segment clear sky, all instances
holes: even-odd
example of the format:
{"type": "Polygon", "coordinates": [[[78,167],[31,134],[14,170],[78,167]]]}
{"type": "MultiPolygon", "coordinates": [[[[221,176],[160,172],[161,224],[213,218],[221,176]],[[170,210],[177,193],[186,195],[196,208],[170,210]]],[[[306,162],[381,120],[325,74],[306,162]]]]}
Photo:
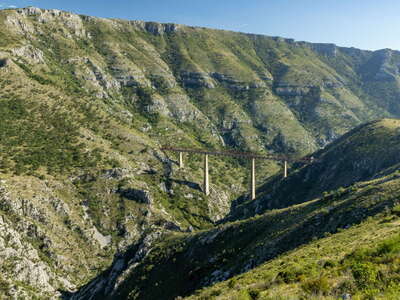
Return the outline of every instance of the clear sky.
{"type": "Polygon", "coordinates": [[[1,8],[33,6],[44,8],[55,8],[93,16],[177,23],[196,26],[201,26],[292,38],[312,42],[328,42],[335,43],[341,46],[353,46],[358,48],[374,50],[384,48],[390,48],[400,50],[400,0],[395,0],[0,0],[1,8]]]}

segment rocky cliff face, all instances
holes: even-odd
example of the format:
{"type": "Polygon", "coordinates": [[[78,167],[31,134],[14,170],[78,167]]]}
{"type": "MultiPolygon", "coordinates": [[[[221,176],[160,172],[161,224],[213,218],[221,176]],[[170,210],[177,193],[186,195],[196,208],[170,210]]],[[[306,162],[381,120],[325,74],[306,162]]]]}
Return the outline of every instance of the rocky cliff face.
{"type": "MultiPolygon", "coordinates": [[[[151,22],[100,19],[56,10],[29,8],[0,11],[0,213],[0,226],[7,228],[0,236],[2,278],[10,295],[54,297],[62,291],[72,291],[86,283],[111,264],[114,255],[120,255],[145,237],[161,231],[190,231],[210,227],[229,213],[231,201],[247,192],[248,162],[212,157],[211,172],[211,196],[206,198],[202,193],[202,156],[185,156],[185,169],[178,169],[175,154],[159,151],[160,145],[167,144],[184,147],[249,150],[264,153],[282,153],[298,156],[310,153],[363,122],[379,117],[400,115],[398,78],[399,53],[391,50],[373,52],[320,44],[312,44],[286,39],[151,22]]],[[[278,162],[263,162],[258,167],[259,180],[276,172],[279,167],[278,162]]]]}

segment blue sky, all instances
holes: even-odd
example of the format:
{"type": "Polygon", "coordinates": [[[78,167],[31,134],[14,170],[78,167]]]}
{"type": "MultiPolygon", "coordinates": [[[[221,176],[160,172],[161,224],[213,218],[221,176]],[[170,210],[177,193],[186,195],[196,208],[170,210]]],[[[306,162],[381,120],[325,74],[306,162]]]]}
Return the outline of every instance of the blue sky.
{"type": "Polygon", "coordinates": [[[358,48],[374,50],[384,48],[400,49],[400,0],[394,0],[139,0],[22,0],[0,0],[0,7],[5,8],[12,6],[23,7],[31,5],[43,8],[55,8],[95,16],[115,18],[146,20],[165,22],[169,22],[263,34],[274,36],[280,36],[313,42],[331,42],[343,46],[353,46],[358,48]]]}

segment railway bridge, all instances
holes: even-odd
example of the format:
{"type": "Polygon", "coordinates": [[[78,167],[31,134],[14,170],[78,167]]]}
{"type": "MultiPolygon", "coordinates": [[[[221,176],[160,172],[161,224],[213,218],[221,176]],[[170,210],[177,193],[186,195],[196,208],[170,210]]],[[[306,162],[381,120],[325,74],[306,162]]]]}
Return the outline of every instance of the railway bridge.
{"type": "Polygon", "coordinates": [[[314,157],[305,157],[300,159],[296,159],[289,157],[285,155],[269,154],[260,154],[248,152],[228,151],[223,151],[207,150],[199,149],[177,148],[169,146],[164,146],[160,149],[163,151],[169,151],[174,152],[179,154],[179,167],[182,168],[184,167],[183,156],[184,153],[203,154],[204,156],[203,181],[203,192],[208,196],[210,192],[209,183],[209,155],[222,156],[244,157],[251,160],[250,175],[251,180],[250,185],[250,196],[253,201],[256,197],[256,159],[272,160],[279,161],[283,162],[283,178],[286,178],[288,175],[288,163],[299,162],[313,163],[314,157]]]}

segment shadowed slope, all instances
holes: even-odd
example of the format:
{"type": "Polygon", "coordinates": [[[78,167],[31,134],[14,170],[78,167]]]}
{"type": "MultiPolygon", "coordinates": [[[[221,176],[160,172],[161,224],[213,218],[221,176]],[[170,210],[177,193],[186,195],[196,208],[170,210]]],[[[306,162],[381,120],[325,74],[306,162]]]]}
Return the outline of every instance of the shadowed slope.
{"type": "Polygon", "coordinates": [[[267,209],[272,209],[286,207],[319,197],[326,192],[349,186],[358,181],[363,181],[382,176],[395,170],[400,162],[400,120],[390,119],[385,119],[365,124],[351,131],[323,149],[313,154],[316,162],[312,164],[294,167],[289,172],[289,177],[284,180],[280,174],[274,177],[258,189],[258,196],[256,200],[243,203],[233,208],[230,218],[241,218],[263,212],[267,209]]]}
{"type": "MultiPolygon", "coordinates": [[[[307,201],[299,198],[297,202],[302,203],[279,210],[270,211],[260,216],[237,222],[224,224],[208,231],[187,235],[183,234],[166,236],[147,249],[148,251],[141,261],[132,261],[132,256],[123,257],[124,267],[111,284],[112,288],[104,294],[104,290],[97,291],[95,299],[109,298],[152,299],[173,299],[178,296],[189,295],[195,290],[250,270],[271,259],[330,233],[334,234],[344,228],[348,228],[363,221],[370,216],[374,216],[397,205],[400,192],[400,177],[396,171],[389,168],[396,166],[397,160],[388,154],[386,161],[381,154],[382,163],[371,168],[378,173],[365,175],[356,173],[344,173],[358,182],[346,188],[340,188],[312,201],[307,201]],[[360,181],[360,178],[378,177],[368,181],[360,181]],[[387,170],[385,174],[378,174],[383,170],[387,170]]],[[[392,141],[390,146],[398,147],[400,143],[396,138],[399,122],[395,120],[383,120],[360,127],[316,155],[320,159],[319,164],[324,165],[324,159],[329,166],[331,155],[346,150],[346,155],[340,160],[341,172],[347,172],[345,166],[353,163],[353,159],[361,154],[366,155],[372,160],[365,160],[372,164],[379,155],[380,143],[392,141]],[[379,143],[365,148],[367,141],[379,143]],[[383,134],[379,140],[379,134],[383,134]]],[[[84,294],[78,294],[74,297],[85,299],[84,294]]]]}

